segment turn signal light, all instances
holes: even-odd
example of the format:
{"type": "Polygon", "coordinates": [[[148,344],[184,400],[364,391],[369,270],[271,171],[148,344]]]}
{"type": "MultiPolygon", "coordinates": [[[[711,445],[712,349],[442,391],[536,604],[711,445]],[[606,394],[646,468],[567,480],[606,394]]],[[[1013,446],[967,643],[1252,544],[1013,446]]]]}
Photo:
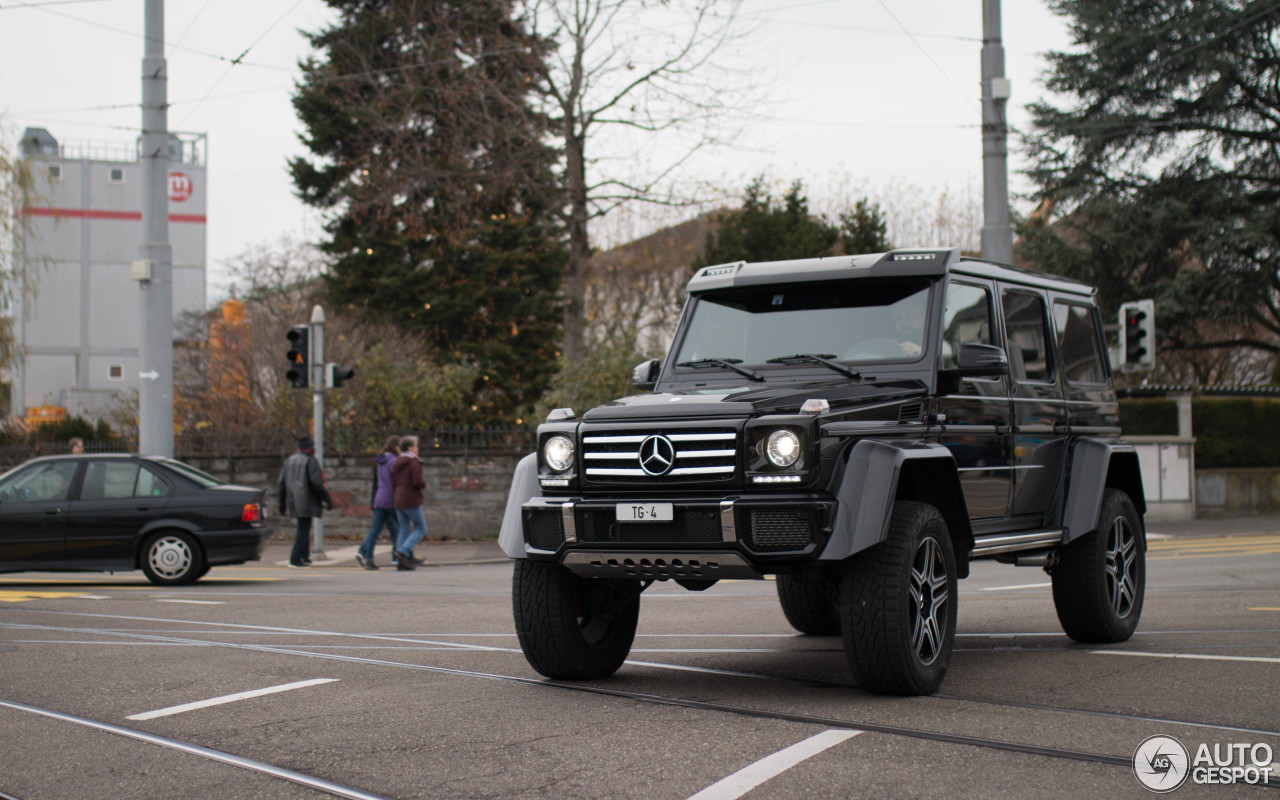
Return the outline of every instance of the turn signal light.
{"type": "Polygon", "coordinates": [[[262,518],[260,505],[256,503],[249,503],[244,505],[241,517],[241,522],[251,522],[260,521],[262,518]]]}

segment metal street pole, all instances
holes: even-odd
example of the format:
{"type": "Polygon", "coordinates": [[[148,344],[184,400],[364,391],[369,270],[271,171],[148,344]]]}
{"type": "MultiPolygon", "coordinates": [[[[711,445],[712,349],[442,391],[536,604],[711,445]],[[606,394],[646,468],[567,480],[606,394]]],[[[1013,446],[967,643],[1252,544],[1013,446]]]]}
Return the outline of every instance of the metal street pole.
{"type": "Polygon", "coordinates": [[[167,61],[164,57],[164,0],[145,0],[145,53],[142,65],[142,131],[139,154],[143,164],[143,240],[132,272],[140,284],[139,405],[139,452],[172,457],[174,453],[173,434],[173,380],[172,253],[169,240],[168,205],[167,61]]]}
{"type": "MultiPolygon", "coordinates": [[[[310,363],[313,400],[313,437],[315,441],[315,456],[322,469],[324,465],[323,406],[324,352],[323,334],[325,321],[324,309],[319,305],[315,305],[312,312],[310,341],[311,351],[310,363]]],[[[323,517],[314,519],[312,551],[314,557],[324,558],[323,517]]]]}
{"type": "Polygon", "coordinates": [[[1010,94],[1010,83],[1004,75],[1005,61],[1002,43],[1000,0],[983,0],[983,47],[981,52],[984,224],[981,234],[981,256],[985,259],[1012,265],[1013,258],[1007,172],[1007,128],[1006,107],[1010,94]]]}

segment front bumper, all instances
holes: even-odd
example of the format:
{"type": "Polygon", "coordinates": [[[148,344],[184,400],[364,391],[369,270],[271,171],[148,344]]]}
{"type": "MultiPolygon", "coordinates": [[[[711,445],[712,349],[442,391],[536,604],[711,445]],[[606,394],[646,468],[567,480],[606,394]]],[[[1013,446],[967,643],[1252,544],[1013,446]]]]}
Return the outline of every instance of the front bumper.
{"type": "Polygon", "coordinates": [[[820,495],[758,496],[666,498],[582,498],[534,497],[522,505],[522,521],[526,555],[536,559],[557,560],[578,574],[593,576],[706,579],[712,577],[756,578],[775,567],[807,564],[816,559],[830,535],[836,501],[820,495]],[[672,503],[672,521],[652,522],[618,521],[615,512],[618,502],[672,503]]]}

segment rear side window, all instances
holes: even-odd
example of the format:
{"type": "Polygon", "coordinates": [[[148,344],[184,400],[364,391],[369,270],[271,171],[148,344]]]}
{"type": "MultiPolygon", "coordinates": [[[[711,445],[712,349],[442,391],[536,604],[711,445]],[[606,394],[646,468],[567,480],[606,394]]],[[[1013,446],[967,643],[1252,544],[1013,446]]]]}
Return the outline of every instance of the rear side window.
{"type": "Polygon", "coordinates": [[[156,474],[144,468],[139,471],[137,485],[134,493],[134,497],[158,497],[166,495],[169,490],[168,484],[156,474]]]}
{"type": "Polygon", "coordinates": [[[1052,355],[1050,350],[1045,301],[1040,295],[1021,291],[1006,291],[1003,296],[1003,306],[1011,372],[1017,381],[1052,382],[1054,377],[1052,355]]]}
{"type": "Polygon", "coordinates": [[[1074,384],[1102,384],[1106,382],[1106,378],[1095,320],[1091,307],[1082,305],[1056,302],[1054,306],[1054,323],[1060,347],[1063,374],[1068,382],[1074,384]]]}

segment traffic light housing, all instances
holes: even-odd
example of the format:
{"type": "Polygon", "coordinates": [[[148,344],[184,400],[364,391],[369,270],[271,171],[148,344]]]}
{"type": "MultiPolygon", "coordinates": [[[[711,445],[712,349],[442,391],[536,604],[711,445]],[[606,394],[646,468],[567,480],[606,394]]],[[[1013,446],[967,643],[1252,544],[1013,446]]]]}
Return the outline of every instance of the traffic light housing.
{"type": "Polygon", "coordinates": [[[354,369],[349,368],[345,368],[335,363],[327,363],[325,371],[325,386],[328,388],[336,388],[341,387],[344,381],[351,379],[354,375],[354,369]]]}
{"type": "Polygon", "coordinates": [[[290,348],[285,356],[290,366],[285,375],[293,388],[307,388],[309,384],[309,330],[307,326],[295,326],[286,334],[290,348]]]}
{"type": "Polygon", "coordinates": [[[1121,364],[1130,369],[1154,369],[1156,352],[1155,311],[1154,301],[1148,299],[1129,302],[1122,304],[1119,311],[1120,347],[1121,364]]]}

